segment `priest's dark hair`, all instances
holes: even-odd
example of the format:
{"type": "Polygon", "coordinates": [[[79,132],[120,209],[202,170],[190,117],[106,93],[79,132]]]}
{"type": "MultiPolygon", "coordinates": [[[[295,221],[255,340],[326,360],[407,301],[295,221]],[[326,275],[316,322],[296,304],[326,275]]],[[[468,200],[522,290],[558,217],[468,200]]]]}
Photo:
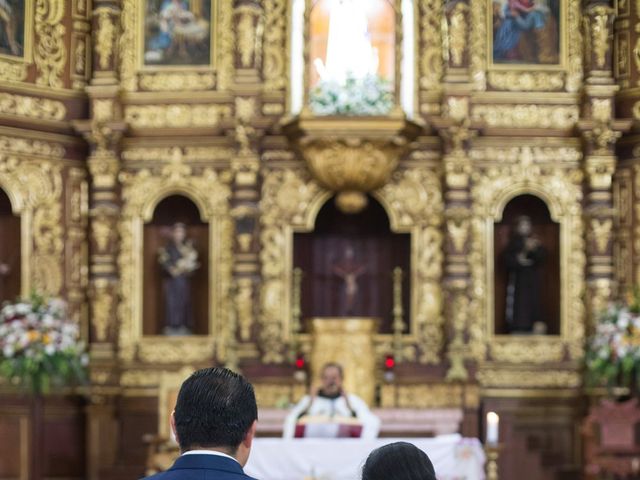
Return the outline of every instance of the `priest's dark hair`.
{"type": "Polygon", "coordinates": [[[362,471],[362,480],[436,480],[435,471],[431,461],[425,452],[419,449],[413,444],[406,442],[395,442],[383,446],[371,452],[364,465],[362,471]]]}
{"type": "Polygon", "coordinates": [[[174,415],[176,431],[181,450],[186,451],[201,448],[224,448],[233,456],[257,417],[257,406],[253,387],[244,377],[225,368],[205,368],[194,372],[181,386],[176,403],[174,415]]]}

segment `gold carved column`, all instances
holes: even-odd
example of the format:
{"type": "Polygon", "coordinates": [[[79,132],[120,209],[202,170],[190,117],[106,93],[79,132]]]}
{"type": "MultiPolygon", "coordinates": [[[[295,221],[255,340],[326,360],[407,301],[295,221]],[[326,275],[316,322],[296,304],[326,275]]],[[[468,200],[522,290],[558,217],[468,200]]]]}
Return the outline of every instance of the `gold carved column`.
{"type": "Polygon", "coordinates": [[[232,304],[230,310],[230,342],[227,347],[225,362],[231,368],[237,368],[242,358],[256,358],[258,354],[255,343],[255,321],[257,317],[257,287],[259,279],[258,222],[258,204],[260,193],[259,167],[260,163],[260,141],[264,128],[264,119],[260,113],[262,88],[261,79],[263,12],[260,2],[253,0],[236,0],[234,5],[235,49],[234,56],[235,78],[233,85],[235,100],[235,113],[234,132],[236,151],[231,163],[233,174],[232,212],[235,228],[232,304]]]}
{"type": "Polygon", "coordinates": [[[612,73],[612,43],[614,10],[605,4],[597,3],[586,7],[584,11],[584,20],[585,38],[588,45],[585,61],[586,73],[586,83],[583,108],[583,119],[578,123],[583,136],[584,162],[587,184],[586,200],[584,210],[587,233],[587,265],[588,315],[592,326],[600,313],[616,293],[613,253],[614,245],[613,238],[616,215],[614,210],[612,180],[616,167],[615,145],[622,132],[630,127],[630,121],[614,120],[614,96],[619,87],[615,85],[612,73]]]}
{"type": "Polygon", "coordinates": [[[93,71],[90,85],[86,89],[89,97],[90,119],[75,122],[76,130],[82,134],[90,146],[90,153],[87,161],[91,180],[89,199],[89,233],[90,245],[89,268],[89,282],[91,381],[96,393],[90,396],[88,428],[88,478],[98,479],[100,469],[114,461],[115,449],[102,447],[104,443],[114,445],[116,441],[115,408],[113,393],[118,382],[115,358],[117,331],[116,311],[118,303],[117,290],[119,277],[117,267],[118,241],[117,230],[120,208],[118,177],[120,166],[120,141],[125,129],[119,95],[119,80],[116,72],[118,63],[117,52],[121,9],[119,0],[94,0],[92,13],[93,71]]]}
{"type": "Polygon", "coordinates": [[[464,381],[469,377],[465,364],[467,347],[466,339],[469,314],[470,282],[470,269],[468,261],[468,241],[470,233],[471,212],[470,182],[472,167],[468,152],[468,142],[476,132],[471,129],[467,120],[469,113],[469,97],[454,95],[446,97],[446,110],[447,117],[438,122],[440,134],[443,140],[444,150],[443,162],[444,167],[445,229],[445,289],[446,293],[445,312],[449,340],[447,354],[450,365],[446,375],[448,380],[464,381]]]}
{"type": "Polygon", "coordinates": [[[472,88],[469,77],[470,7],[468,2],[452,2],[446,7],[443,37],[445,41],[445,60],[444,91],[442,103],[442,116],[434,121],[443,141],[443,152],[445,212],[445,287],[446,291],[445,312],[449,341],[446,355],[449,361],[447,380],[464,381],[469,377],[465,364],[467,347],[466,342],[470,301],[470,276],[468,240],[470,233],[471,211],[470,181],[472,166],[468,153],[469,141],[477,132],[470,126],[470,99],[472,88]]]}

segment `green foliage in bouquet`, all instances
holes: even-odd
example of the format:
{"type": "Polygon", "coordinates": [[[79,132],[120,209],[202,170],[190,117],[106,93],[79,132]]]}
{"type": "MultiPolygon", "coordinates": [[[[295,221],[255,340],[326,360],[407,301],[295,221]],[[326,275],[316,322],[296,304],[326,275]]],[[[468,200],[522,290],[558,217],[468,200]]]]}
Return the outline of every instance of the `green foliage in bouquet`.
{"type": "Polygon", "coordinates": [[[5,304],[0,311],[0,375],[12,383],[27,388],[37,395],[48,393],[52,387],[57,387],[86,382],[86,369],[88,358],[84,344],[80,339],[78,325],[67,317],[64,302],[58,299],[46,299],[33,294],[29,299],[10,304],[5,304]]]}
{"type": "Polygon", "coordinates": [[[588,386],[605,386],[609,388],[622,387],[633,390],[640,389],[640,291],[637,286],[626,301],[612,305],[602,314],[595,331],[588,343],[586,358],[586,382],[588,386]]]}
{"type": "Polygon", "coordinates": [[[310,105],[313,112],[318,115],[351,115],[355,116],[378,115],[387,115],[393,107],[393,96],[391,83],[380,76],[374,75],[369,75],[363,78],[348,77],[344,82],[326,80],[319,83],[310,93],[310,105]]]}

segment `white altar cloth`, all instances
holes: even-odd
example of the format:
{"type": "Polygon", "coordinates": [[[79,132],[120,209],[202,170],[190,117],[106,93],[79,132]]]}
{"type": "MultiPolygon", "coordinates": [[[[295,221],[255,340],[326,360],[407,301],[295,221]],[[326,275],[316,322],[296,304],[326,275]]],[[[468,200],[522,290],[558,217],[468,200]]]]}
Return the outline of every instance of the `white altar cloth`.
{"type": "Polygon", "coordinates": [[[362,465],[371,451],[383,445],[401,440],[412,443],[427,453],[434,466],[438,480],[485,480],[484,470],[485,456],[480,442],[476,439],[464,438],[457,433],[430,438],[416,438],[404,439],[382,438],[374,440],[350,439],[292,439],[258,438],[254,440],[249,460],[244,469],[247,474],[260,480],[305,480],[313,478],[315,480],[360,480],[362,465]]]}

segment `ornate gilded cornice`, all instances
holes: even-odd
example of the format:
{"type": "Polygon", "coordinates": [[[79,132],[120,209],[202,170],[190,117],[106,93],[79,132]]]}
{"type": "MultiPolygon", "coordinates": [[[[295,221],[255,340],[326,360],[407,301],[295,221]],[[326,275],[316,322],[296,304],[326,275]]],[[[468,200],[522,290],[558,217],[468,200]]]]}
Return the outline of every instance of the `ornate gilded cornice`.
{"type": "Polygon", "coordinates": [[[349,212],[357,212],[366,206],[366,197],[362,194],[381,188],[388,180],[390,175],[396,167],[401,156],[406,150],[408,142],[416,137],[420,130],[419,126],[404,119],[384,118],[369,119],[365,117],[356,118],[300,117],[284,126],[285,132],[306,161],[315,179],[326,188],[338,193],[337,201],[340,208],[349,212]]]}

